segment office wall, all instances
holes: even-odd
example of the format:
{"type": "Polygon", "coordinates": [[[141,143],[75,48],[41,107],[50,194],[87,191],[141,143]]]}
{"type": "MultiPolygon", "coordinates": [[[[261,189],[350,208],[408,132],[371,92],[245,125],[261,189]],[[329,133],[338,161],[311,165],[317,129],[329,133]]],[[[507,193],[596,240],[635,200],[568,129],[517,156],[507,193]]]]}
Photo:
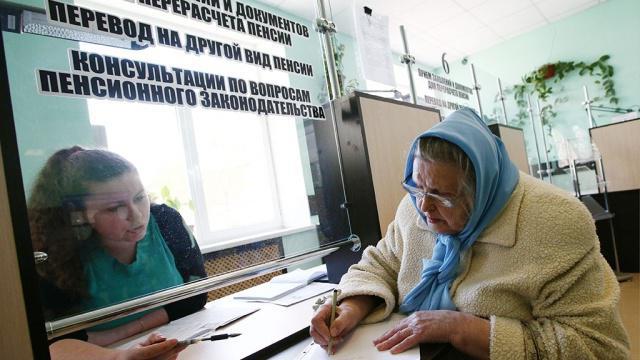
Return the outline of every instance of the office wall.
{"type": "MultiPolygon", "coordinates": [[[[509,40],[489,49],[469,56],[470,61],[482,69],[501,77],[504,83],[519,83],[522,75],[546,63],[571,60],[582,61],[594,61],[604,54],[611,55],[610,63],[616,70],[614,78],[621,105],[632,105],[638,103],[637,95],[640,91],[640,69],[637,65],[640,58],[640,2],[636,0],[609,0],[577,14],[509,40]]],[[[584,77],[574,76],[562,82],[567,87],[582,87],[584,77]]],[[[468,70],[464,69],[464,75],[468,75],[468,70]]]]}
{"type": "MultiPolygon", "coordinates": [[[[640,0],[609,0],[574,15],[508,40],[493,47],[475,54],[469,54],[469,62],[474,63],[479,72],[488,75],[500,76],[505,86],[521,82],[521,77],[544,64],[560,61],[580,61],[591,62],[597,60],[602,54],[609,54],[612,58],[608,61],[615,69],[614,80],[620,106],[640,105],[640,68],[638,64],[640,57],[640,0]]],[[[558,84],[553,84],[554,90],[559,91],[562,85],[568,97],[568,102],[556,107],[559,111],[553,126],[568,138],[574,137],[573,125],[577,125],[584,130],[588,127],[588,120],[581,106],[583,84],[588,84],[591,97],[603,95],[592,77],[573,74],[558,84]]],[[[489,83],[484,83],[481,93],[485,113],[490,113],[496,103],[494,98],[496,85],[494,76],[489,83]]],[[[470,65],[464,66],[458,61],[451,61],[451,77],[470,83],[470,65]]],[[[596,122],[600,125],[610,123],[612,114],[595,112],[596,122]]],[[[533,144],[530,125],[528,122],[524,129],[528,144],[533,144]]],[[[517,112],[511,96],[507,105],[509,114],[517,112]]],[[[532,158],[535,150],[529,147],[529,154],[532,158]]],[[[555,158],[555,150],[551,155],[555,158]]]]}
{"type": "MultiPolygon", "coordinates": [[[[92,147],[92,136],[86,103],[79,99],[39,96],[35,68],[63,69],[68,67],[68,57],[66,52],[68,48],[77,48],[76,42],[28,34],[19,34],[3,32],[12,103],[21,163],[23,179],[27,193],[32,182],[45,161],[55,150],[77,144],[92,147]]],[[[44,8],[44,0],[14,0],[2,2],[44,8]]]]}
{"type": "Polygon", "coordinates": [[[91,147],[91,129],[86,102],[78,99],[38,96],[35,68],[63,69],[68,66],[66,48],[77,48],[77,43],[64,40],[55,40],[36,35],[4,33],[5,48],[16,131],[19,148],[23,179],[27,193],[33,180],[45,161],[55,150],[77,144],[91,147]]]}
{"type": "Polygon", "coordinates": [[[38,8],[44,8],[44,0],[2,0],[0,2],[4,3],[21,5],[33,7],[38,8]]]}

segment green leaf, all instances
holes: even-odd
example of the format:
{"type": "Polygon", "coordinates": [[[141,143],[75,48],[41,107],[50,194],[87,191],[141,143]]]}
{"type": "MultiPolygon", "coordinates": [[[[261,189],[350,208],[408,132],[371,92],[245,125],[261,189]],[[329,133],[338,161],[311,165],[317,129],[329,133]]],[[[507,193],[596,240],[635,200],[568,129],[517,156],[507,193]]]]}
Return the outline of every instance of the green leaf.
{"type": "Polygon", "coordinates": [[[604,63],[600,63],[599,62],[598,67],[601,71],[603,75],[604,74],[608,73],[608,69],[607,65],[603,64],[604,63]]]}
{"type": "Polygon", "coordinates": [[[598,60],[598,61],[602,61],[603,62],[608,60],[609,58],[610,60],[610,55],[605,55],[601,56],[598,60]]]}

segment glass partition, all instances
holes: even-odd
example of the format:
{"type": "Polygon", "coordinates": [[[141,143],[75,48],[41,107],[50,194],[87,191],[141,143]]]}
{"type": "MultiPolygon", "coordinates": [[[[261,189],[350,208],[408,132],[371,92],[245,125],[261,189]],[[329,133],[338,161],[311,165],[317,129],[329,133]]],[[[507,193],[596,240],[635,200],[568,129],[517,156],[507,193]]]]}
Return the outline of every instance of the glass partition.
{"type": "Polygon", "coordinates": [[[42,302],[47,322],[99,308],[206,277],[316,249],[321,245],[348,238],[350,233],[339,169],[336,149],[323,148],[334,141],[317,141],[320,136],[334,136],[322,103],[327,96],[320,40],[315,30],[315,4],[303,4],[291,12],[257,1],[184,2],[185,6],[170,6],[164,1],[0,1],[3,12],[13,17],[2,34],[17,142],[31,230],[33,250],[46,252],[49,258],[36,266],[41,285],[42,302]]]}
{"type": "MultiPolygon", "coordinates": [[[[524,91],[521,95],[517,93],[518,87],[511,84],[504,84],[505,104],[510,125],[523,128],[529,161],[534,176],[540,177],[540,168],[544,179],[569,192],[579,192],[583,194],[597,192],[595,166],[589,132],[589,121],[584,105],[584,90],[578,86],[570,86],[556,85],[557,89],[546,98],[542,99],[535,93],[524,91]],[[533,123],[530,118],[528,101],[530,97],[533,123]],[[550,176],[545,170],[549,162],[550,176]],[[545,157],[545,146],[547,153],[545,157]]],[[[600,113],[593,118],[598,121],[600,113]]]]}
{"type": "Polygon", "coordinates": [[[361,3],[352,1],[327,1],[327,15],[335,24],[336,32],[333,36],[333,42],[338,75],[340,79],[341,95],[345,95],[356,90],[392,99],[404,101],[411,101],[406,66],[399,60],[402,54],[391,48],[396,44],[400,35],[398,24],[394,19],[378,12],[376,10],[365,12],[361,3]]]}
{"type": "Polygon", "coordinates": [[[473,81],[470,71],[467,76],[461,71],[451,74],[447,74],[442,67],[427,67],[423,65],[418,65],[414,74],[416,81],[416,92],[420,101],[424,101],[426,105],[439,109],[444,117],[453,112],[463,107],[469,107],[479,112],[473,81]]]}
{"type": "MultiPolygon", "coordinates": [[[[402,43],[406,39],[413,62],[411,71],[418,104],[439,108],[443,117],[463,105],[480,111],[474,88],[476,82],[479,87],[479,95],[483,118],[488,124],[499,123],[520,128],[524,131],[527,152],[533,175],[541,169],[547,181],[546,171],[547,163],[551,171],[551,182],[569,191],[573,191],[572,179],[564,179],[568,166],[568,154],[574,154],[571,158],[579,163],[592,152],[588,133],[590,125],[584,107],[583,84],[588,86],[593,103],[593,119],[596,127],[611,122],[612,113],[632,110],[615,108],[609,101],[613,95],[606,92],[607,86],[599,77],[597,67],[593,74],[578,71],[564,74],[561,81],[555,70],[549,70],[547,84],[553,91],[541,100],[530,83],[526,88],[531,95],[533,124],[530,119],[526,96],[516,96],[516,87],[524,84],[519,76],[507,72],[503,75],[488,59],[476,60],[472,54],[462,54],[455,44],[443,44],[430,34],[411,31],[418,26],[402,14],[413,11],[414,4],[396,4],[383,15],[374,7],[365,8],[366,3],[331,1],[338,31],[338,53],[342,60],[343,77],[346,91],[354,89],[404,101],[411,101],[411,83],[406,64],[401,59],[405,53],[402,43]],[[507,117],[500,100],[498,81],[501,77],[507,117]],[[401,37],[400,25],[405,25],[406,38],[401,37]],[[475,82],[472,73],[472,63],[475,68],[475,82]]],[[[577,177],[583,191],[590,192],[595,190],[595,176],[591,166],[578,165],[577,177]]]]}
{"type": "Polygon", "coordinates": [[[356,90],[400,101],[412,102],[412,80],[416,95],[417,104],[439,109],[444,116],[462,106],[477,108],[470,71],[461,76],[459,72],[454,76],[445,73],[440,63],[435,67],[432,62],[415,55],[425,49],[430,53],[437,53],[439,57],[446,49],[439,45],[432,47],[437,42],[432,39],[426,39],[414,31],[411,23],[405,23],[405,19],[397,14],[410,10],[408,5],[398,4],[392,14],[382,14],[374,8],[369,8],[360,2],[348,2],[330,1],[330,8],[337,30],[334,41],[339,74],[342,81],[342,95],[356,90]],[[411,78],[406,64],[411,61],[411,78]],[[402,36],[401,25],[405,30],[405,37],[402,36]],[[409,51],[408,55],[404,47],[405,41],[409,51]]]}
{"type": "MultiPolygon", "coordinates": [[[[500,98],[498,84],[497,80],[498,76],[477,65],[473,64],[473,70],[475,70],[476,80],[480,89],[479,90],[480,100],[482,108],[482,116],[485,123],[490,124],[505,124],[500,98]]],[[[470,72],[472,64],[468,63],[467,66],[470,72]]],[[[477,103],[476,99],[473,100],[477,103]]]]}

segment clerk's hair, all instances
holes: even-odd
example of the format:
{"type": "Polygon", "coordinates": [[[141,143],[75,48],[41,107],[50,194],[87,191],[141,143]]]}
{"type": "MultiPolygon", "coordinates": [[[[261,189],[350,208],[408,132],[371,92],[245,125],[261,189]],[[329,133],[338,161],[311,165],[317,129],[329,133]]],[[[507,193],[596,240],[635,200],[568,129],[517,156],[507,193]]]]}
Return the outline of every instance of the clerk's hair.
{"type": "Polygon", "coordinates": [[[32,244],[34,251],[42,251],[48,254],[48,259],[36,266],[38,274],[72,299],[79,299],[87,296],[86,281],[84,272],[83,255],[93,246],[97,246],[91,225],[84,219],[84,199],[88,193],[87,183],[102,183],[130,172],[137,172],[133,164],[117,154],[104,150],[85,149],[79,146],[73,146],[56,152],[49,158],[34,181],[28,201],[28,210],[32,244]]]}
{"type": "Polygon", "coordinates": [[[452,165],[460,170],[463,175],[459,182],[459,187],[457,190],[466,212],[470,214],[473,207],[475,196],[475,188],[476,182],[475,171],[472,162],[463,150],[458,146],[448,141],[435,137],[426,137],[420,139],[419,146],[419,154],[422,160],[452,165]]]}

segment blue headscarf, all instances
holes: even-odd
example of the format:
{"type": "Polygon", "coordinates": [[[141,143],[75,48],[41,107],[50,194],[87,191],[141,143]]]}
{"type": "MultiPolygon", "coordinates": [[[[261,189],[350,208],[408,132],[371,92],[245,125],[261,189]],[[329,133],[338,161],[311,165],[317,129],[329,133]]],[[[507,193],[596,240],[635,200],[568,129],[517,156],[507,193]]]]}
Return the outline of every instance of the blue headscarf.
{"type": "MultiPolygon", "coordinates": [[[[441,309],[456,310],[448,291],[457,274],[461,254],[473,244],[483,231],[501,211],[508,201],[518,182],[519,173],[516,167],[510,160],[502,141],[491,133],[488,127],[471,109],[464,108],[449,115],[446,119],[418,137],[414,142],[409,152],[405,172],[405,180],[409,185],[416,186],[412,178],[414,157],[421,138],[436,137],[450,142],[461,148],[473,164],[476,180],[476,189],[473,209],[465,226],[461,232],[454,235],[438,234],[431,259],[423,259],[423,268],[420,281],[407,295],[400,307],[401,312],[408,313],[420,310],[434,310],[441,309]]],[[[422,218],[426,221],[425,216],[416,204],[416,199],[412,197],[413,202],[422,218]]]]}

